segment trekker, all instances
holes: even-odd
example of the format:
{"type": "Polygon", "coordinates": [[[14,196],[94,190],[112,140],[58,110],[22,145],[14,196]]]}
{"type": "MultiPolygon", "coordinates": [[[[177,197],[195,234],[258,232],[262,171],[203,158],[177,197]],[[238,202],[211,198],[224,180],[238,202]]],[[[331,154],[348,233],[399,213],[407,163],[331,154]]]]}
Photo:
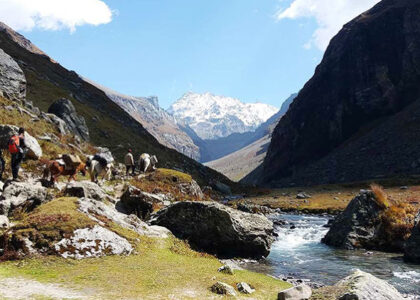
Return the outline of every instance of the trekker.
{"type": "Polygon", "coordinates": [[[11,155],[11,166],[13,178],[14,181],[18,181],[18,175],[20,167],[20,165],[23,160],[25,152],[24,149],[26,148],[24,135],[25,131],[24,128],[19,128],[18,135],[14,135],[10,138],[9,145],[9,151],[11,155]]]}
{"type": "Polygon", "coordinates": [[[134,159],[131,148],[129,149],[127,154],[126,155],[124,160],[126,168],[126,176],[128,176],[130,172],[130,168],[131,170],[131,174],[134,175],[135,167],[134,159]]]}
{"type": "Polygon", "coordinates": [[[2,154],[2,149],[0,149],[0,181],[3,181],[3,178],[2,178],[5,168],[5,161],[2,154]]]}

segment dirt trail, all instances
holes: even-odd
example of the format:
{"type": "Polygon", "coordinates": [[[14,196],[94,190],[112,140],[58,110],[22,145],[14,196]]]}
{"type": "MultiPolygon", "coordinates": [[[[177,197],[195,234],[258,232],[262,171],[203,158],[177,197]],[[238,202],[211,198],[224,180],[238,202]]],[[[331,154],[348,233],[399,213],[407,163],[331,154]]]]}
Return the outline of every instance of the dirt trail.
{"type": "Polygon", "coordinates": [[[50,299],[93,299],[90,297],[80,292],[70,289],[64,287],[57,284],[48,284],[42,283],[32,280],[21,278],[0,278],[0,299],[38,299],[44,297],[50,299]]]}

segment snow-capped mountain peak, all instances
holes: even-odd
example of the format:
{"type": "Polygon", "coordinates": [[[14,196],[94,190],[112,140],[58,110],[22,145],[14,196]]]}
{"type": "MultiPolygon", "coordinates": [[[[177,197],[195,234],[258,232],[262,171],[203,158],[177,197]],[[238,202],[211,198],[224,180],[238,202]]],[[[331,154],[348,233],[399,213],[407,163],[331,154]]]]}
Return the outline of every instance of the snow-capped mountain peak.
{"type": "Polygon", "coordinates": [[[277,108],[267,104],[259,103],[243,103],[239,100],[234,98],[214,95],[210,93],[199,94],[188,92],[173,104],[168,110],[169,113],[182,120],[187,124],[203,139],[215,139],[227,136],[234,133],[241,133],[255,130],[261,124],[267,120],[279,110],[277,108]]]}

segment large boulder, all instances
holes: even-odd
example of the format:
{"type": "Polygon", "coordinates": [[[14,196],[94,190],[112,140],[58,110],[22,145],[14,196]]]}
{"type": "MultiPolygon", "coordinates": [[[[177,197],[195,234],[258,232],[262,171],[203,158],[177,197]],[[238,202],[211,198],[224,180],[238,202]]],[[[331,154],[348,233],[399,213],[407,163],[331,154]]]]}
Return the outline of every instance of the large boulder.
{"type": "MultiPolygon", "coordinates": [[[[28,151],[26,155],[29,158],[34,159],[38,159],[42,157],[43,153],[38,141],[27,132],[25,132],[25,143],[28,151]]],[[[9,125],[0,125],[0,147],[3,149],[7,149],[9,140],[10,140],[10,137],[18,133],[19,128],[17,126],[9,125]]]]}
{"type": "Polygon", "coordinates": [[[46,188],[31,183],[17,182],[13,182],[5,186],[4,190],[0,198],[0,215],[11,215],[13,211],[17,209],[21,209],[26,211],[30,211],[43,203],[47,202],[52,199],[46,188]]]}
{"type": "Polygon", "coordinates": [[[344,292],[342,292],[338,299],[341,300],[391,300],[404,299],[402,295],[391,285],[385,281],[377,278],[371,274],[358,270],[357,269],[354,273],[340,281],[334,286],[344,289],[344,292]]]}
{"type": "Polygon", "coordinates": [[[128,215],[116,209],[115,205],[108,205],[104,202],[92,199],[86,198],[82,198],[78,200],[79,210],[87,215],[92,219],[96,221],[100,224],[103,222],[103,216],[104,217],[109,220],[123,227],[131,230],[139,234],[151,237],[166,238],[171,234],[169,230],[163,227],[159,226],[151,226],[140,220],[137,216],[133,215],[128,215]],[[98,216],[102,217],[102,218],[98,218],[98,216]]]}
{"type": "Polygon", "coordinates": [[[105,192],[100,186],[93,182],[89,181],[79,181],[77,182],[72,182],[67,184],[64,190],[64,194],[68,196],[76,197],[81,198],[85,197],[101,201],[107,200],[112,202],[116,202],[112,197],[105,193],[105,192]]]}
{"type": "Polygon", "coordinates": [[[412,230],[412,232],[410,238],[406,241],[404,251],[404,259],[407,261],[416,263],[420,263],[420,211],[416,218],[416,223],[412,230]]]}
{"type": "Polygon", "coordinates": [[[362,248],[383,250],[392,246],[386,244],[383,238],[382,223],[380,215],[383,210],[383,206],[379,205],[373,193],[369,191],[364,191],[353,199],[344,211],[333,222],[330,229],[326,235],[322,240],[322,242],[328,245],[340,248],[349,249],[362,248]]]}
{"type": "Polygon", "coordinates": [[[71,101],[65,98],[63,98],[56,101],[49,107],[48,112],[53,114],[64,120],[68,127],[75,134],[76,134],[86,141],[89,140],[89,131],[84,118],[82,116],[78,115],[74,106],[71,101]]]}
{"type": "Polygon", "coordinates": [[[163,206],[163,200],[160,196],[144,192],[137,188],[133,186],[129,186],[123,194],[120,199],[125,208],[127,213],[132,214],[132,213],[136,214],[139,218],[143,220],[147,220],[153,212],[155,207],[159,207],[163,206]]]}
{"type": "Polygon", "coordinates": [[[312,295],[312,291],[310,287],[304,284],[302,284],[282,291],[278,294],[278,300],[303,300],[310,299],[311,295],[312,295]]]}
{"type": "Polygon", "coordinates": [[[63,258],[73,258],[80,259],[92,257],[99,257],[107,255],[129,255],[133,251],[133,247],[126,239],[107,229],[96,224],[93,228],[78,229],[74,231],[73,236],[63,239],[55,244],[55,249],[63,258]]]}
{"type": "Polygon", "coordinates": [[[23,101],[26,96],[26,80],[23,72],[17,63],[7,54],[0,48],[0,95],[1,95],[11,100],[18,100],[23,101]]]}
{"type": "Polygon", "coordinates": [[[174,235],[182,239],[187,239],[192,245],[201,250],[224,257],[241,257],[258,258],[267,256],[269,254],[271,245],[274,240],[273,233],[273,223],[265,217],[261,215],[250,214],[239,211],[214,202],[178,202],[158,212],[152,221],[152,224],[163,226],[171,230],[174,235]]]}

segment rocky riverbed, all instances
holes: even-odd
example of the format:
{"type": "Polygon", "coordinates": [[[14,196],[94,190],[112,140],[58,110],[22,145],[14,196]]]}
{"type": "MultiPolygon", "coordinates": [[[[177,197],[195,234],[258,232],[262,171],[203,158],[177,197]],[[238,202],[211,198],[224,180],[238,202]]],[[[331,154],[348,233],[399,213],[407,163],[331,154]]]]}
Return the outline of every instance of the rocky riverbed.
{"type": "Polygon", "coordinates": [[[329,220],[329,216],[323,216],[287,214],[280,214],[270,216],[277,224],[285,224],[275,226],[275,230],[278,236],[273,244],[270,255],[264,261],[242,261],[240,265],[246,269],[265,273],[293,281],[310,282],[310,285],[317,286],[334,284],[340,279],[348,275],[357,269],[370,273],[390,283],[405,295],[410,294],[413,299],[420,299],[420,265],[404,263],[402,254],[394,254],[375,251],[334,249],[320,242],[329,229],[325,227],[329,220]]]}

